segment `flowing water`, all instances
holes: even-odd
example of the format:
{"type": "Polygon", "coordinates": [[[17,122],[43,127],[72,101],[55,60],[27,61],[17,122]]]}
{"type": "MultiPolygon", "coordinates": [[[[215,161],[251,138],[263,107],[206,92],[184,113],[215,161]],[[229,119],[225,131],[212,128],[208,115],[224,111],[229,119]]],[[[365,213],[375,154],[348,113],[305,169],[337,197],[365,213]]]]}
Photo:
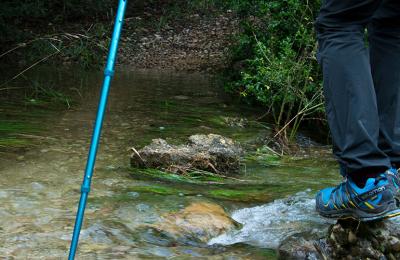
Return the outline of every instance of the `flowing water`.
{"type": "MultiPolygon", "coordinates": [[[[265,192],[265,202],[244,200],[219,199],[207,196],[207,186],[195,185],[164,184],[149,180],[142,180],[132,177],[129,165],[130,147],[140,148],[154,138],[164,138],[173,143],[183,142],[189,135],[200,133],[217,133],[245,142],[266,134],[266,128],[254,122],[245,128],[229,126],[223,122],[225,117],[246,118],[251,122],[261,113],[239,105],[225,96],[211,77],[199,74],[178,74],[152,71],[142,72],[119,69],[113,81],[90,195],[81,236],[77,259],[162,259],[166,258],[183,259],[191,258],[240,259],[274,259],[274,250],[283,239],[292,234],[300,232],[322,232],[330,223],[314,214],[314,192],[324,186],[333,184],[338,181],[337,171],[329,155],[321,154],[321,159],[308,159],[283,162],[272,161],[254,156],[243,163],[245,167],[240,177],[259,182],[265,192]],[[195,201],[210,201],[222,205],[234,219],[243,224],[243,229],[211,239],[208,246],[168,245],[146,238],[139,227],[156,222],[161,215],[178,210],[195,201]],[[162,185],[170,187],[169,193],[148,192],[145,188],[162,185]]],[[[0,258],[11,259],[63,259],[67,257],[80,191],[81,182],[102,79],[101,72],[83,73],[70,69],[41,68],[28,77],[43,82],[50,82],[74,94],[76,102],[67,110],[49,108],[44,105],[30,104],[39,102],[30,96],[23,105],[0,104],[1,119],[3,124],[13,122],[17,119],[32,128],[31,134],[22,132],[15,136],[19,149],[0,144],[0,258]]]]}

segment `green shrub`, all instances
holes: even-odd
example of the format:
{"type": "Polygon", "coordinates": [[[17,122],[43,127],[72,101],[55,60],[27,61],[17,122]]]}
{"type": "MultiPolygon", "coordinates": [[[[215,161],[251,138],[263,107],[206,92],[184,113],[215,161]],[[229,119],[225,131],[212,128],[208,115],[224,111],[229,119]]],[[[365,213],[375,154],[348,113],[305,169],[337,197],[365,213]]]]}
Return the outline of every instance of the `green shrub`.
{"type": "Polygon", "coordinates": [[[316,44],[313,22],[319,6],[319,0],[275,0],[271,1],[243,1],[248,3],[252,2],[253,10],[248,14],[248,18],[242,23],[242,32],[239,36],[237,44],[232,51],[232,58],[233,64],[241,61],[242,65],[239,71],[235,71],[230,75],[231,81],[227,86],[227,90],[238,93],[246,100],[255,101],[265,106],[274,120],[276,127],[276,132],[286,141],[293,140],[301,122],[307,119],[324,117],[321,73],[315,58],[316,44]]]}

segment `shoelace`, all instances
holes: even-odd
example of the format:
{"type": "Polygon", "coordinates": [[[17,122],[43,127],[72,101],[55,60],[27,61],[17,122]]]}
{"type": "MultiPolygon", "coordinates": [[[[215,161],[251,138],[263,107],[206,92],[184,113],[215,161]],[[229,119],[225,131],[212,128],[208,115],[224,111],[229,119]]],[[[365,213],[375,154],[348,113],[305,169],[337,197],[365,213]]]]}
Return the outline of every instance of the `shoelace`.
{"type": "MultiPolygon", "coordinates": [[[[337,191],[340,190],[338,191],[343,191],[342,188],[346,185],[347,185],[348,180],[347,177],[344,177],[343,181],[337,186],[332,190],[332,194],[333,194],[337,191]]],[[[374,183],[375,187],[381,180],[388,180],[386,176],[382,175],[378,175],[375,179],[374,183]]]]}
{"type": "Polygon", "coordinates": [[[386,176],[384,175],[378,175],[375,179],[374,185],[376,185],[380,182],[378,181],[384,180],[388,180],[386,176]]]}

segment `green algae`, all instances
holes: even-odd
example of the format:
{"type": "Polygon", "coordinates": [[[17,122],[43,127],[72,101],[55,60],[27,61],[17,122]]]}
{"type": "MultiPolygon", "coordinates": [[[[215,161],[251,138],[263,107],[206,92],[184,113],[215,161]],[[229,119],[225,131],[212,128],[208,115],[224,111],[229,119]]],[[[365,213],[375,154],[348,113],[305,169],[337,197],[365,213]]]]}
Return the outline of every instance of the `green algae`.
{"type": "Polygon", "coordinates": [[[0,99],[0,148],[26,148],[34,145],[36,139],[46,139],[41,136],[38,136],[51,126],[49,124],[54,118],[59,116],[60,112],[65,110],[65,106],[57,102],[50,102],[37,99],[27,99],[25,100],[15,99],[7,100],[0,99]]]}
{"type": "Polygon", "coordinates": [[[197,171],[189,172],[185,174],[177,174],[163,171],[155,169],[142,169],[134,168],[130,173],[134,178],[141,179],[154,180],[158,180],[166,182],[180,183],[195,184],[223,184],[230,180],[228,179],[216,174],[210,172],[202,171],[197,171]]]}
{"type": "Polygon", "coordinates": [[[142,186],[134,186],[128,189],[128,191],[140,192],[147,193],[151,193],[161,195],[175,195],[182,194],[186,195],[190,194],[189,192],[181,189],[177,189],[172,187],[167,186],[155,185],[146,185],[142,186]]]}
{"type": "Polygon", "coordinates": [[[232,201],[245,202],[266,202],[271,201],[272,196],[271,196],[270,192],[268,192],[266,187],[261,188],[249,186],[248,188],[243,190],[229,189],[218,189],[209,191],[208,194],[211,197],[216,199],[220,199],[232,201]]]}
{"type": "Polygon", "coordinates": [[[2,120],[0,117],[0,147],[7,148],[17,148],[26,147],[32,145],[32,141],[29,137],[30,134],[34,134],[38,132],[39,128],[37,125],[22,121],[12,120],[2,120]]]}
{"type": "Polygon", "coordinates": [[[33,144],[28,140],[26,139],[18,139],[14,137],[4,137],[4,136],[0,138],[0,149],[1,147],[8,148],[13,147],[15,148],[26,147],[33,144]]]}
{"type": "MultiPolygon", "coordinates": [[[[198,196],[200,195],[210,199],[240,202],[268,202],[272,200],[271,192],[268,186],[252,185],[241,187],[239,185],[231,186],[224,188],[223,189],[217,186],[211,186],[205,190],[203,186],[187,186],[183,187],[175,185],[159,184],[152,185],[139,185],[130,187],[123,192],[127,194],[130,192],[148,193],[165,196],[169,195],[190,196],[198,196]]],[[[133,200],[126,195],[122,195],[121,199],[133,200]]]]}

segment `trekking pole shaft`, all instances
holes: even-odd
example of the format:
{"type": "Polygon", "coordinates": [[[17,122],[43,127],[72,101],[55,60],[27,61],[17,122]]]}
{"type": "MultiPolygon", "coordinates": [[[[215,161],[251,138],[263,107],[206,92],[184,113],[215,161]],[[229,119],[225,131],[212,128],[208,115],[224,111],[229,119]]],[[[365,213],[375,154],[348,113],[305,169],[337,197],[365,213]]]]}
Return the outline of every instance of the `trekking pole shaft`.
{"type": "Polygon", "coordinates": [[[69,254],[69,260],[74,260],[78,244],[80,232],[84,216],[84,213],[88,196],[90,189],[92,176],[96,158],[97,150],[100,138],[102,125],[107,102],[107,99],[112,76],[113,78],[115,61],[117,53],[118,45],[121,32],[124,15],[127,3],[127,0],[120,0],[114,26],[106,67],[104,73],[104,79],[95,123],[86,167],[83,181],[81,189],[81,195],[78,208],[69,254]]]}

